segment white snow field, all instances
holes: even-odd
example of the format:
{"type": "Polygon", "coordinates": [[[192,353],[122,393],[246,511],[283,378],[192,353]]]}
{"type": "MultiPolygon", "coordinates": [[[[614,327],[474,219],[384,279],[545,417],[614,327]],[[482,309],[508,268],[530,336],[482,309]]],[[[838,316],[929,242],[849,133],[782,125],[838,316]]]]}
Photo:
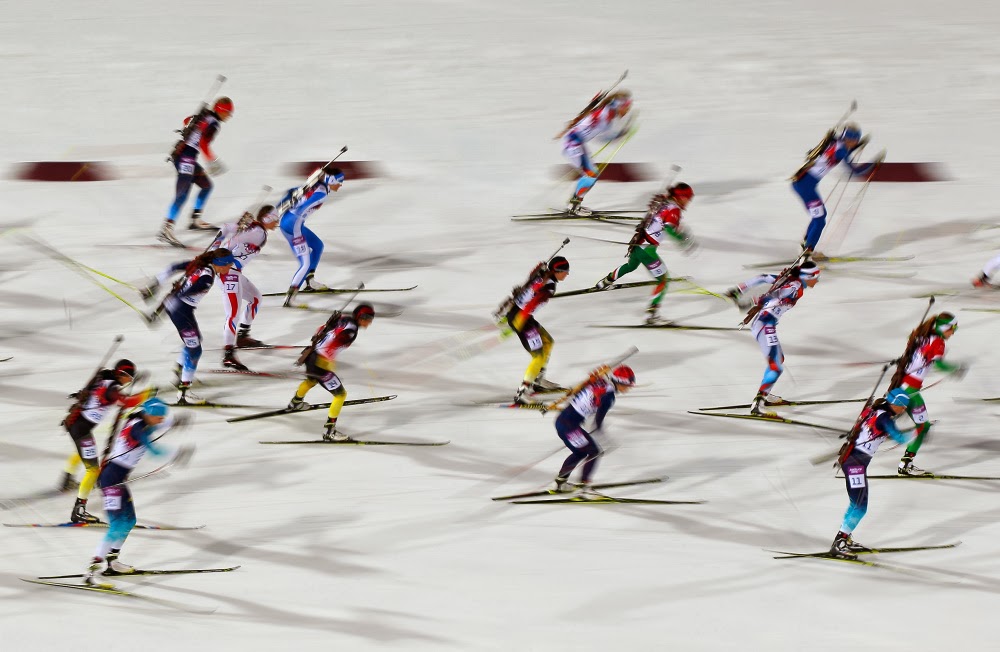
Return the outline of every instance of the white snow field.
{"type": "MultiPolygon", "coordinates": [[[[839,446],[835,431],[688,414],[699,407],[750,402],[765,364],[749,332],[596,329],[595,324],[640,323],[649,288],[553,300],[537,317],[556,339],[549,376],[568,384],[632,346],[639,385],[608,416],[598,483],[664,476],[664,483],[616,490],[613,496],[706,501],[698,505],[507,505],[490,497],[542,488],[566,457],[549,416],[475,404],[512,397],[529,358],[514,338],[498,342],[489,315],[513,285],[570,234],[568,289],[586,288],[623,261],[624,247],[588,238],[628,240],[630,224],[509,221],[565,202],[572,184],[550,176],[562,159],[554,133],[626,68],[642,127],[615,161],[647,163],[663,176],[676,163],[697,194],[684,219],[702,246],[689,258],[668,243],[660,249],[671,271],[718,293],[755,273],[743,266],[795,255],[808,218],[786,179],[855,97],[858,121],[889,161],[942,162],[951,181],[871,185],[849,230],[834,218],[822,247],[831,253],[913,257],[910,261],[832,266],[779,326],[788,368],[774,391],[790,399],[867,397],[884,361],[900,354],[933,289],[963,288],[1000,245],[995,194],[1000,76],[997,8],[988,2],[617,2],[431,2],[54,2],[6,4],[0,29],[4,169],[23,161],[106,161],[122,179],[90,183],[1,182],[0,306],[0,367],[0,499],[11,499],[55,486],[72,443],[60,426],[71,393],[87,379],[116,334],[126,337],[120,350],[164,388],[181,342],[168,322],[151,331],[131,309],[78,274],[24,244],[25,234],[41,238],[66,255],[116,278],[137,282],[180,258],[175,251],[151,246],[173,193],[173,170],[163,159],[176,129],[220,72],[237,109],[214,145],[228,165],[204,214],[213,223],[237,218],[265,183],[280,191],[303,181],[281,171],[286,162],[326,159],[346,143],[349,160],[378,161],[384,178],[352,182],[308,221],[328,246],[316,277],[334,286],[419,287],[411,292],[368,295],[380,311],[400,313],[377,320],[342,357],[339,371],[352,399],[392,393],[394,401],[343,409],[341,427],[359,438],[451,442],[441,447],[264,446],[259,441],[320,437],[324,411],[232,424],[225,420],[253,410],[192,410],[194,426],[163,441],[197,446],[191,466],[132,485],[140,523],[205,526],[197,531],[135,531],[121,559],[142,568],[242,567],[230,573],[116,580],[121,588],[215,613],[199,615],[148,601],[26,584],[19,579],[84,571],[102,530],[1,528],[0,623],[4,650],[795,650],[996,649],[1000,482],[872,480],[869,512],[855,535],[870,546],[962,544],[958,548],[880,556],[893,570],[813,559],[777,561],[765,549],[820,552],[831,543],[848,502],[842,479],[809,459],[839,446]]],[[[934,427],[916,462],[941,473],[1000,477],[996,404],[959,400],[1000,395],[995,341],[1000,315],[969,310],[996,307],[997,298],[968,291],[937,300],[961,319],[947,357],[973,364],[964,382],[948,379],[925,393],[934,427]]],[[[223,307],[215,289],[197,312],[205,338],[200,395],[264,409],[285,406],[298,381],[219,375],[223,307]]],[[[664,304],[663,316],[692,324],[735,326],[741,317],[731,304],[676,283],[664,304]]],[[[283,310],[277,297],[266,299],[252,332],[272,343],[304,344],[328,313],[283,310]]],[[[278,232],[246,273],[265,291],[284,291],[296,263],[278,232]]],[[[64,522],[74,497],[3,504],[2,523],[64,522]]],[[[595,208],[641,208],[661,183],[598,184],[587,200],[595,208]]],[[[791,418],[847,428],[858,403],[784,410],[791,418]]],[[[292,372],[296,350],[241,353],[255,369],[292,372]]],[[[869,471],[894,474],[899,450],[880,452],[869,471]]],[[[128,300],[143,304],[130,289],[94,275],[128,300]]],[[[316,296],[304,300],[331,311],[342,299],[316,296]]],[[[181,238],[203,247],[209,236],[180,231],[181,238]]],[[[641,268],[624,281],[647,280],[641,268]]]]}

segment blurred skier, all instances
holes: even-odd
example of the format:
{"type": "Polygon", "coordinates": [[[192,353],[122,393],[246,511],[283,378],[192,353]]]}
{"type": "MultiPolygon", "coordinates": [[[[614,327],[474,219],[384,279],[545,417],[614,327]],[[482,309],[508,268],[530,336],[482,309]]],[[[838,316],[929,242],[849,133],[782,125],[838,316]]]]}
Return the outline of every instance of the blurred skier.
{"type": "Polygon", "coordinates": [[[562,154],[580,174],[574,193],[569,201],[567,212],[574,215],[588,215],[593,212],[581,205],[584,197],[595,184],[599,171],[591,159],[585,144],[593,140],[611,142],[626,136],[632,127],[633,116],[629,117],[633,102],[631,92],[621,89],[602,98],[595,105],[589,106],[568,123],[564,131],[559,134],[562,146],[562,154]]]}
{"type": "Polygon", "coordinates": [[[288,308],[297,293],[325,290],[325,286],[314,281],[314,274],[323,252],[323,243],[315,233],[305,226],[305,220],[315,211],[319,209],[330,193],[338,192],[343,185],[346,176],[340,169],[331,165],[323,169],[315,182],[299,188],[289,189],[279,204],[280,227],[282,232],[298,261],[299,265],[290,283],[283,306],[288,308]]]}
{"type": "Polygon", "coordinates": [[[226,274],[217,276],[216,281],[223,293],[223,302],[226,318],[223,334],[224,352],[222,361],[224,366],[239,371],[249,371],[236,357],[235,349],[239,347],[262,347],[262,342],[250,336],[250,330],[258,310],[262,295],[255,285],[243,273],[244,266],[261,251],[267,240],[269,232],[278,226],[278,219],[275,207],[271,205],[264,205],[258,211],[256,218],[247,212],[240,221],[224,224],[210,248],[223,247],[230,250],[234,258],[233,268],[226,274]],[[239,314],[239,326],[237,331],[237,318],[239,314]]]}
{"type": "Polygon", "coordinates": [[[217,134],[221,124],[231,118],[234,108],[232,100],[227,97],[219,97],[212,107],[185,119],[181,135],[170,158],[177,171],[175,198],[169,209],[158,239],[168,244],[180,247],[185,246],[175,237],[174,226],[180,211],[187,199],[192,183],[200,187],[191,216],[191,221],[188,228],[194,230],[212,230],[216,228],[201,218],[203,209],[214,186],[208,175],[215,176],[222,174],[227,168],[211,149],[211,143],[217,134]],[[197,160],[199,151],[207,160],[208,176],[197,160]]]}
{"type": "Polygon", "coordinates": [[[309,346],[304,349],[296,364],[305,364],[306,378],[299,386],[287,407],[290,410],[305,410],[311,406],[304,402],[305,395],[318,383],[332,394],[323,439],[327,441],[346,441],[350,438],[345,434],[336,430],[337,421],[347,396],[346,389],[335,372],[336,357],[354,343],[360,329],[367,329],[374,320],[375,312],[371,305],[363,303],[357,306],[350,315],[346,315],[336,312],[316,331],[309,346]]]}
{"type": "Polygon", "coordinates": [[[833,130],[829,131],[822,142],[807,154],[807,160],[792,177],[792,188],[802,201],[811,219],[802,243],[803,252],[813,253],[819,241],[826,224],[827,213],[825,204],[818,192],[818,186],[823,177],[842,161],[847,165],[853,175],[860,176],[870,174],[882,161],[885,155],[884,150],[876,160],[866,164],[855,164],[850,159],[851,153],[867,144],[867,136],[863,138],[859,126],[854,123],[847,123],[836,136],[833,130]]]}
{"type": "Polygon", "coordinates": [[[978,276],[972,280],[973,287],[982,288],[984,287],[991,288],[997,287],[992,283],[991,278],[1000,268],[1000,254],[997,254],[987,262],[978,276]]]}
{"type": "Polygon", "coordinates": [[[665,235],[675,239],[686,253],[690,253],[695,246],[694,242],[689,233],[680,226],[682,214],[694,196],[691,186],[685,183],[678,183],[671,187],[664,193],[654,195],[650,202],[645,218],[638,225],[627,252],[628,262],[612,271],[594,286],[600,289],[607,288],[620,278],[638,268],[641,263],[658,282],[653,291],[651,300],[647,310],[647,323],[652,324],[658,323],[658,309],[667,288],[667,270],[663,260],[658,256],[657,249],[665,235]]]}
{"type": "Polygon", "coordinates": [[[727,293],[739,303],[741,295],[751,288],[769,283],[772,287],[764,294],[753,301],[755,313],[752,323],[751,331],[767,361],[767,366],[760,387],[751,407],[751,415],[774,418],[776,414],[765,409],[766,405],[780,404],[783,399],[769,392],[783,372],[784,356],[777,333],[777,325],[781,316],[795,306],[804,293],[806,287],[813,288],[819,280],[820,268],[811,261],[807,260],[800,265],[780,275],[772,274],[763,274],[742,283],[727,293]]]}

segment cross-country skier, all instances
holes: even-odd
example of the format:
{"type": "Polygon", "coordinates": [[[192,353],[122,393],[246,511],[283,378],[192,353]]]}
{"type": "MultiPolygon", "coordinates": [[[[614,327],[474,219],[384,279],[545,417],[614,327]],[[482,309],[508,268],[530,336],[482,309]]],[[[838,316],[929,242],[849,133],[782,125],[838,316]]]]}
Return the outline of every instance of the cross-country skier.
{"type": "Polygon", "coordinates": [[[899,475],[928,475],[926,471],[914,465],[913,460],[931,428],[925,402],[920,391],[927,373],[931,366],[942,372],[963,378],[967,370],[966,365],[950,363],[944,359],[946,343],[958,328],[957,318],[951,313],[943,312],[928,318],[910,334],[905,351],[890,382],[890,388],[901,388],[911,397],[906,409],[910,417],[916,425],[916,436],[906,449],[900,461],[897,471],[899,475]]]}
{"type": "Polygon", "coordinates": [[[523,347],[532,356],[513,402],[520,405],[528,403],[527,394],[530,390],[545,392],[561,389],[557,385],[545,379],[546,366],[550,357],[554,341],[550,334],[535,320],[534,313],[546,303],[555,294],[557,283],[567,278],[570,269],[568,260],[561,256],[555,256],[547,262],[537,264],[524,285],[515,287],[512,296],[501,305],[495,316],[506,314],[506,323],[517,335],[523,347]]]}
{"type": "Polygon", "coordinates": [[[605,289],[623,276],[643,265],[658,282],[653,291],[651,300],[647,310],[647,323],[653,324],[658,323],[658,310],[667,288],[667,270],[663,261],[656,250],[666,235],[675,240],[686,252],[690,252],[695,245],[689,233],[680,224],[683,212],[694,196],[691,186],[685,183],[678,183],[668,189],[666,193],[654,195],[650,202],[646,215],[637,227],[627,252],[628,262],[613,270],[598,282],[595,287],[605,289]]]}
{"type": "Polygon", "coordinates": [[[235,107],[229,97],[219,97],[212,107],[185,119],[181,138],[177,143],[170,158],[177,172],[177,177],[174,201],[169,208],[166,219],[158,237],[162,241],[175,246],[184,247],[174,234],[174,225],[180,211],[187,199],[193,182],[200,190],[196,198],[189,228],[193,230],[212,230],[216,228],[201,218],[202,212],[213,187],[210,177],[222,174],[225,170],[223,163],[211,149],[211,143],[217,134],[222,122],[229,120],[235,107]],[[208,174],[197,161],[199,152],[205,157],[208,174]]]}
{"type": "Polygon", "coordinates": [[[846,486],[850,502],[841,526],[831,546],[830,554],[845,558],[855,558],[857,552],[868,552],[868,548],[857,543],[852,538],[852,533],[867,512],[868,502],[868,486],[867,469],[880,444],[889,436],[899,443],[908,443],[913,437],[898,431],[893,419],[906,410],[912,399],[903,389],[897,388],[889,391],[884,399],[878,400],[861,415],[856,431],[842,448],[838,461],[844,473],[846,486]]]}
{"type": "Polygon", "coordinates": [[[562,154],[580,174],[574,193],[569,202],[567,210],[570,214],[588,215],[592,212],[581,205],[584,197],[595,184],[599,173],[598,169],[591,159],[586,144],[592,140],[611,142],[626,136],[632,127],[632,118],[628,117],[633,102],[631,93],[626,90],[620,90],[606,96],[594,106],[587,108],[568,123],[565,129],[561,134],[562,154]]]}
{"type": "Polygon", "coordinates": [[[767,366],[760,387],[751,407],[751,414],[774,418],[776,414],[765,409],[765,405],[781,403],[781,398],[769,393],[782,373],[784,356],[777,333],[777,325],[781,316],[795,306],[798,300],[803,296],[805,288],[815,286],[819,279],[820,269],[813,261],[807,260],[783,275],[769,274],[762,274],[739,285],[729,292],[738,301],[741,294],[754,287],[768,284],[772,286],[765,294],[753,301],[754,306],[759,309],[752,322],[751,331],[767,361],[767,366]],[[785,279],[778,287],[773,286],[784,275],[785,279]]]}
{"type": "Polygon", "coordinates": [[[866,164],[855,164],[850,159],[851,154],[867,142],[867,137],[862,138],[861,131],[857,124],[847,123],[836,136],[831,129],[823,141],[807,154],[807,160],[792,177],[792,188],[802,201],[811,219],[801,247],[810,254],[815,250],[826,224],[827,209],[818,191],[818,186],[823,177],[842,161],[847,165],[853,175],[860,176],[871,174],[884,158],[884,151],[876,160],[866,164]]]}
{"type": "Polygon", "coordinates": [[[314,183],[305,187],[289,189],[279,204],[280,227],[282,232],[298,261],[298,267],[290,282],[285,301],[283,305],[288,308],[298,292],[307,292],[327,289],[323,285],[314,281],[314,274],[323,252],[323,243],[315,233],[305,226],[305,220],[315,211],[319,209],[330,193],[338,192],[344,183],[345,175],[339,168],[330,165],[323,169],[314,183]]]}
{"type": "Polygon", "coordinates": [[[604,452],[593,436],[596,431],[601,429],[605,418],[615,401],[616,394],[628,392],[635,384],[635,375],[632,369],[624,364],[612,369],[606,367],[594,371],[586,385],[569,398],[569,404],[557,417],[555,427],[559,437],[571,453],[562,464],[550,493],[562,493],[568,490],[570,474],[583,463],[581,482],[578,486],[580,499],[600,499],[602,497],[591,488],[592,478],[599,458],[604,452]],[[588,432],[583,426],[589,417],[594,417],[595,431],[588,432]]]}
{"type": "Polygon", "coordinates": [[[236,357],[235,348],[261,346],[262,342],[250,336],[250,330],[259,308],[262,294],[243,272],[245,265],[260,252],[267,241],[268,233],[279,225],[275,206],[265,205],[258,210],[256,218],[247,212],[239,222],[223,224],[211,248],[222,247],[230,250],[234,258],[233,268],[226,274],[215,278],[223,293],[223,302],[226,318],[223,334],[224,353],[222,362],[224,366],[240,371],[249,371],[236,357]]]}
{"type": "Polygon", "coordinates": [[[304,349],[296,364],[305,364],[306,372],[306,379],[302,381],[288,405],[288,410],[305,410],[311,406],[303,401],[309,390],[318,384],[331,393],[332,397],[324,432],[323,439],[329,441],[347,441],[349,437],[336,429],[338,418],[347,396],[346,389],[335,371],[336,357],[354,343],[360,329],[368,329],[376,315],[372,305],[361,303],[348,315],[334,313],[326,323],[317,330],[312,339],[312,344],[304,349]]]}
{"type": "Polygon", "coordinates": [[[991,278],[1000,268],[1000,254],[997,254],[987,262],[978,276],[972,280],[972,285],[977,288],[988,287],[997,287],[992,283],[991,278]]]}
{"type": "Polygon", "coordinates": [[[113,407],[133,408],[155,394],[155,390],[149,389],[130,395],[124,392],[125,386],[131,384],[136,374],[136,365],[128,359],[120,359],[113,368],[100,370],[87,387],[72,395],[76,400],[62,424],[72,438],[76,451],[67,461],[61,486],[65,492],[75,487],[74,474],[81,461],[85,468],[85,473],[79,485],[77,497],[71,515],[71,523],[97,522],[99,519],[86,511],[89,496],[97,480],[100,469],[98,448],[93,432],[94,428],[99,425],[113,407]]]}

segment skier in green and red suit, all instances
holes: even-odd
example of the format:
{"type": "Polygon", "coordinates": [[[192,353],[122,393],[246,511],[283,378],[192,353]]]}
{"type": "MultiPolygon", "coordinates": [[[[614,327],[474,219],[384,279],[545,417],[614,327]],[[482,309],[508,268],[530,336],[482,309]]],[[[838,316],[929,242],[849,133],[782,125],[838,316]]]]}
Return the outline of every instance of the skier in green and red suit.
{"type": "Polygon", "coordinates": [[[653,290],[651,301],[647,309],[647,323],[652,324],[658,323],[658,309],[667,288],[667,270],[663,260],[658,256],[657,249],[666,235],[676,240],[686,253],[693,251],[694,243],[687,231],[682,228],[680,224],[683,212],[694,196],[691,186],[685,183],[679,183],[669,188],[665,193],[655,195],[651,200],[645,217],[636,228],[636,232],[629,245],[628,262],[612,271],[594,286],[599,289],[604,289],[612,285],[616,280],[638,268],[640,264],[646,267],[657,282],[653,290]]]}
{"type": "Polygon", "coordinates": [[[950,363],[944,359],[946,342],[958,328],[957,319],[952,313],[942,312],[928,318],[910,334],[905,352],[898,362],[896,371],[890,383],[890,389],[901,388],[911,397],[906,411],[916,425],[916,437],[907,447],[897,469],[899,475],[919,476],[931,474],[913,464],[913,460],[931,427],[925,403],[920,392],[927,372],[932,365],[937,370],[962,378],[967,370],[966,365],[950,363]]]}

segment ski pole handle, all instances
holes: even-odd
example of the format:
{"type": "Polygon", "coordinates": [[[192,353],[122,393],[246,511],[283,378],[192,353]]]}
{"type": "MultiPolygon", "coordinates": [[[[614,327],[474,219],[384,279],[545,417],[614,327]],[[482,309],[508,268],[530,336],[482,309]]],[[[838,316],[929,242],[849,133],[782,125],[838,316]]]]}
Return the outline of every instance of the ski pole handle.
{"type": "Polygon", "coordinates": [[[547,263],[551,261],[570,241],[570,237],[566,237],[561,244],[552,255],[548,256],[547,263]]]}

